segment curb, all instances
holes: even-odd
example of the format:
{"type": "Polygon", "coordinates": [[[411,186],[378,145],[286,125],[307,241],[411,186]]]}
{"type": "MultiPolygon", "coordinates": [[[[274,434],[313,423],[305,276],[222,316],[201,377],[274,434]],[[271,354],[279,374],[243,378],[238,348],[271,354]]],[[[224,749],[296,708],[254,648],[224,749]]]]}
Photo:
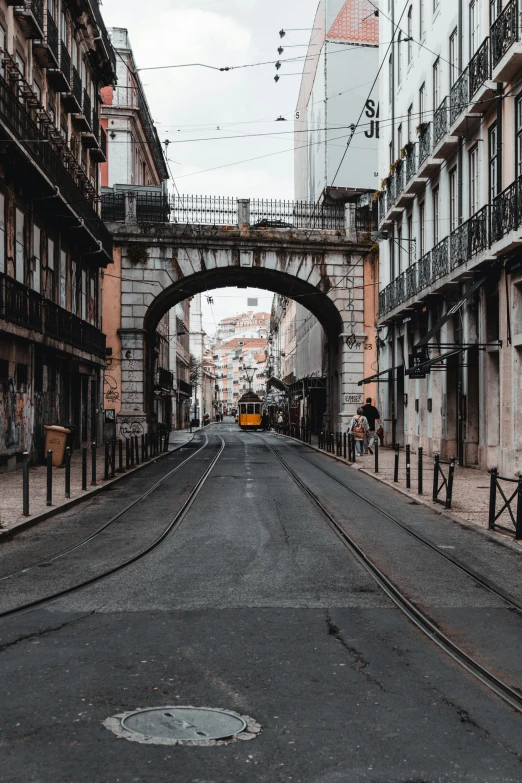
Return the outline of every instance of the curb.
{"type": "Polygon", "coordinates": [[[369,470],[338,456],[325,451],[311,444],[305,443],[299,439],[277,433],[273,433],[279,437],[286,438],[302,444],[313,450],[364,474],[384,485],[388,486],[408,499],[414,499],[417,503],[429,509],[438,515],[468,530],[479,534],[486,538],[511,550],[518,553],[522,553],[522,546],[509,538],[507,535],[477,526],[461,518],[447,510],[443,510],[437,505],[423,496],[416,495],[390,482],[369,470]]]}
{"type": "Polygon", "coordinates": [[[11,527],[4,530],[0,530],[0,545],[8,542],[21,533],[58,514],[67,511],[100,493],[108,487],[140,470],[141,469],[158,461],[188,444],[192,442],[198,430],[192,432],[192,438],[170,450],[159,455],[144,462],[130,470],[115,477],[107,481],[60,505],[15,524],[11,527]]]}

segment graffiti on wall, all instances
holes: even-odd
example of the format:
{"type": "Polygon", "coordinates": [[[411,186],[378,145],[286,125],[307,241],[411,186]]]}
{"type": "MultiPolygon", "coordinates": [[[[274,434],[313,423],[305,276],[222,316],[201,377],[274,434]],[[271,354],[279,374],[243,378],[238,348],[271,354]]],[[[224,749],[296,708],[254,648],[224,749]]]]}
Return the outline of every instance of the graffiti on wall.
{"type": "Polygon", "coordinates": [[[34,406],[30,390],[24,389],[17,391],[14,378],[9,378],[1,397],[0,412],[0,450],[13,453],[21,449],[30,451],[34,422],[34,406]]]}

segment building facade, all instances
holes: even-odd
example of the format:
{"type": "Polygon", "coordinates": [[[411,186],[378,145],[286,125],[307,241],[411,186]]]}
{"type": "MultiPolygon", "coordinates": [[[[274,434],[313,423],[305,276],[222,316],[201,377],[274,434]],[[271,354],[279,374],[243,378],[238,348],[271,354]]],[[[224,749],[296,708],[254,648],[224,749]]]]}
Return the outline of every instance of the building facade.
{"type": "Polygon", "coordinates": [[[381,289],[379,297],[379,371],[384,382],[380,387],[381,403],[391,424],[387,439],[423,447],[429,453],[458,458],[461,464],[497,469],[508,476],[521,470],[522,428],[521,418],[522,268],[519,262],[522,155],[521,29],[516,3],[458,2],[413,3],[404,9],[392,0],[389,12],[380,14],[381,40],[392,41],[394,25],[397,31],[380,84],[381,124],[380,168],[383,181],[378,197],[381,235],[381,289]]]}
{"type": "Polygon", "coordinates": [[[105,160],[106,138],[99,120],[100,90],[115,80],[115,56],[97,2],[60,0],[16,3],[0,1],[0,389],[0,471],[15,468],[26,450],[35,461],[44,454],[44,425],[69,424],[76,446],[99,439],[104,432],[101,411],[102,373],[107,361],[102,323],[100,270],[112,260],[112,238],[99,217],[100,163],[105,160]]]}
{"type": "MultiPolygon", "coordinates": [[[[168,176],[167,166],[136,66],[128,32],[125,28],[110,28],[109,34],[116,53],[117,84],[105,87],[102,91],[101,124],[107,132],[107,149],[106,160],[101,167],[102,195],[102,217],[109,218],[135,194],[136,208],[145,212],[165,200],[168,176]]],[[[114,305],[120,298],[133,297],[133,282],[121,279],[111,268],[103,278],[103,297],[104,327],[107,333],[112,362],[105,375],[104,388],[104,411],[107,438],[116,436],[116,419],[121,413],[120,393],[122,380],[120,376],[121,358],[121,310],[114,305]]],[[[153,409],[154,423],[160,431],[171,429],[177,422],[177,390],[175,382],[175,363],[171,365],[171,326],[176,327],[168,313],[158,323],[153,350],[153,409]]],[[[119,253],[115,253],[115,266],[120,264],[119,253]]]]}
{"type": "Polygon", "coordinates": [[[170,369],[173,374],[174,395],[173,400],[173,428],[178,430],[190,428],[190,414],[192,394],[192,386],[190,378],[190,299],[185,299],[169,311],[169,319],[170,369]]]}
{"type": "Polygon", "coordinates": [[[320,0],[313,25],[295,113],[295,199],[317,203],[324,199],[341,197],[345,200],[356,201],[359,195],[375,190],[377,183],[377,152],[379,132],[379,112],[378,97],[368,99],[368,86],[377,75],[379,64],[379,21],[376,14],[376,4],[367,0],[320,0]],[[363,116],[360,127],[347,149],[347,142],[361,112],[363,116]]]}
{"type": "Polygon", "coordinates": [[[222,412],[229,412],[236,409],[238,400],[250,387],[263,398],[266,392],[266,367],[267,339],[261,338],[245,338],[235,337],[229,341],[213,347],[214,372],[218,398],[222,405],[222,412]]]}

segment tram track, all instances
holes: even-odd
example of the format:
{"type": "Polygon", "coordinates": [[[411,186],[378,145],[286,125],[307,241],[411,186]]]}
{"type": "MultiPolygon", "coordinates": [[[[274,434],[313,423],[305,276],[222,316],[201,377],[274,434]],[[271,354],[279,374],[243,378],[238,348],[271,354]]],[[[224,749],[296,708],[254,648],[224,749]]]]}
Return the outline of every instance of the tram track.
{"type": "MultiPolygon", "coordinates": [[[[139,552],[127,558],[122,562],[96,575],[61,590],[0,612],[0,619],[14,615],[24,611],[36,608],[54,600],[61,598],[101,581],[107,577],[121,571],[139,561],[157,549],[169,535],[177,530],[196,499],[226,447],[225,439],[218,435],[221,445],[218,452],[196,484],[183,504],[158,537],[139,552]]],[[[95,532],[73,546],[37,563],[21,569],[3,577],[4,579],[25,573],[41,564],[59,559],[77,549],[96,538],[118,519],[148,497],[155,491],[169,478],[207,447],[209,441],[205,435],[205,442],[202,447],[170,472],[118,514],[113,517],[95,532]]]]}
{"type": "MultiPolygon", "coordinates": [[[[383,591],[404,615],[425,635],[456,662],[518,713],[522,715],[522,694],[488,669],[456,643],[421,609],[406,596],[397,586],[368,556],[362,548],[326,508],[319,498],[283,458],[264,438],[260,438],[267,448],[279,462],[325,519],[333,531],[358,562],[372,577],[383,591]]],[[[511,597],[505,597],[495,586],[488,587],[489,583],[478,575],[474,577],[473,572],[455,561],[453,563],[485,588],[509,603],[520,611],[522,607],[511,597]]],[[[376,506],[338,480],[326,471],[322,471],[378,511],[387,515],[376,506]]],[[[303,457],[308,462],[316,468],[315,464],[303,457]]],[[[300,454],[293,449],[292,453],[300,454]]],[[[453,558],[446,558],[451,562],[453,558]]]]}

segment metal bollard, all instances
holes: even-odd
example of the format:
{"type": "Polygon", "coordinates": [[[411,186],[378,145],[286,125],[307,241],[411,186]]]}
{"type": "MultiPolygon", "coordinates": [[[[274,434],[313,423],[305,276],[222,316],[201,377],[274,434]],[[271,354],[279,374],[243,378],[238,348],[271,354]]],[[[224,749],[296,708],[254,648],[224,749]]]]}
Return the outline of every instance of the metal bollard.
{"type": "Polygon", "coordinates": [[[446,508],[450,510],[452,503],[452,494],[454,477],[455,465],[455,458],[451,458],[450,461],[448,480],[447,485],[446,504],[446,508]]]}
{"type": "Polygon", "coordinates": [[[117,440],[113,439],[111,445],[111,479],[115,478],[115,473],[116,453],[116,441],[117,440]]]}
{"type": "Polygon", "coordinates": [[[82,450],[82,491],[87,491],[87,447],[83,447],[82,450]]]}
{"type": "Polygon", "coordinates": [[[109,444],[107,441],[105,444],[105,452],[104,473],[104,479],[106,482],[109,478],[109,444]]]}
{"type": "Polygon", "coordinates": [[[141,439],[141,461],[144,462],[146,458],[145,451],[145,436],[142,432],[141,439]]]}
{"type": "Polygon", "coordinates": [[[96,444],[94,441],[91,445],[91,485],[96,487],[96,444]]]}
{"type": "Polygon", "coordinates": [[[439,455],[434,455],[434,467],[433,486],[432,499],[434,502],[437,500],[438,490],[439,462],[440,458],[439,455]]]}
{"type": "Polygon", "coordinates": [[[118,472],[120,473],[124,472],[123,467],[123,443],[122,438],[118,439],[118,472]]]}
{"type": "Polygon", "coordinates": [[[65,497],[70,499],[71,493],[70,487],[71,469],[71,451],[69,446],[65,450],[65,497]]]}
{"type": "MultiPolygon", "coordinates": [[[[497,480],[498,472],[496,466],[489,471],[490,475],[490,487],[489,510],[489,516],[488,525],[489,529],[494,529],[494,526],[496,514],[496,498],[497,480]]],[[[517,527],[518,525],[518,510],[520,502],[520,485],[519,487],[519,495],[517,501],[517,527]]]]}
{"type": "Polygon", "coordinates": [[[515,536],[517,541],[522,539],[522,473],[519,473],[518,489],[517,504],[516,527],[515,536]]]}
{"type": "Polygon", "coordinates": [[[138,436],[136,435],[134,436],[135,456],[135,463],[137,467],[140,463],[139,454],[139,443],[138,436]]]}
{"type": "Polygon", "coordinates": [[[132,436],[129,438],[130,448],[130,463],[133,468],[135,463],[134,456],[134,440],[132,436]]]}
{"type": "Polygon", "coordinates": [[[148,460],[149,458],[149,437],[148,432],[145,436],[145,459],[148,460]]]}
{"type": "Polygon", "coordinates": [[[411,470],[410,457],[411,451],[410,446],[408,443],[405,448],[406,454],[406,488],[411,489],[411,470]]]}
{"type": "Polygon", "coordinates": [[[47,450],[47,465],[46,463],[47,470],[47,491],[46,506],[52,506],[52,482],[53,478],[52,469],[52,450],[47,450]]]}
{"type": "Polygon", "coordinates": [[[399,444],[396,444],[395,451],[394,477],[394,483],[398,483],[399,479],[399,457],[400,451],[399,452],[400,447],[399,444]]]}
{"type": "Polygon", "coordinates": [[[423,494],[423,447],[420,446],[418,449],[418,494],[421,495],[423,494]]]}
{"type": "Polygon", "coordinates": [[[169,449],[169,432],[167,432],[165,436],[165,453],[168,453],[169,449]]]}
{"type": "Polygon", "coordinates": [[[380,439],[376,438],[374,444],[375,469],[375,473],[379,473],[379,440],[380,439]]]}
{"type": "Polygon", "coordinates": [[[23,456],[23,516],[30,516],[29,503],[29,453],[24,451],[23,456]]]}
{"type": "Polygon", "coordinates": [[[343,456],[346,461],[347,458],[347,435],[346,431],[343,435],[343,456]]]}

